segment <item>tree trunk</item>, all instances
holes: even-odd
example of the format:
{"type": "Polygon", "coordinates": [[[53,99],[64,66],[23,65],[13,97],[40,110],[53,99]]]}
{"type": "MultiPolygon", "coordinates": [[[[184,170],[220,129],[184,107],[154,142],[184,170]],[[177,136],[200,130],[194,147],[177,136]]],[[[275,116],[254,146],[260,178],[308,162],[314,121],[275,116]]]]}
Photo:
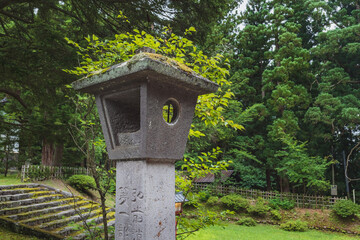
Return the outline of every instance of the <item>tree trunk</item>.
{"type": "Polygon", "coordinates": [[[42,154],[42,160],[41,164],[45,166],[61,166],[61,164],[63,153],[64,146],[63,143],[58,144],[52,143],[54,142],[49,141],[45,138],[43,139],[42,154]]]}
{"type": "Polygon", "coordinates": [[[282,179],[283,181],[283,192],[290,192],[290,190],[289,179],[287,177],[283,177],[282,179]]]}
{"type": "Polygon", "coordinates": [[[53,166],[61,166],[62,164],[61,165],[63,155],[64,145],[63,143],[60,143],[55,146],[54,159],[52,167],[53,166]]]}
{"type": "Polygon", "coordinates": [[[54,148],[52,143],[50,142],[45,138],[43,139],[42,150],[42,157],[41,164],[44,166],[52,166],[54,154],[54,148]]]}
{"type": "Polygon", "coordinates": [[[283,186],[282,177],[280,176],[279,175],[278,179],[280,190],[280,192],[283,192],[283,186]]]}
{"type": "Polygon", "coordinates": [[[5,169],[4,176],[7,177],[8,169],[9,155],[9,145],[5,148],[7,149],[5,155],[6,153],[5,158],[5,169]]]}
{"type": "Polygon", "coordinates": [[[266,190],[269,191],[271,191],[272,187],[271,189],[271,171],[270,169],[266,169],[266,180],[267,186],[266,190]]]}

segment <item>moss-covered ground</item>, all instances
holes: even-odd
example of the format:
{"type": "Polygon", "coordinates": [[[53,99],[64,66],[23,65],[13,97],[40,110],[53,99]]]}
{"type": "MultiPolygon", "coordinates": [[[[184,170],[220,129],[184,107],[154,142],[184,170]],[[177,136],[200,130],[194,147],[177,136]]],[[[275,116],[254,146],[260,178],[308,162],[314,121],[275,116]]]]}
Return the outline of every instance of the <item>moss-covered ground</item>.
{"type": "Polygon", "coordinates": [[[17,233],[15,233],[0,226],[0,236],[1,240],[40,240],[40,239],[35,237],[21,234],[17,233]]]}

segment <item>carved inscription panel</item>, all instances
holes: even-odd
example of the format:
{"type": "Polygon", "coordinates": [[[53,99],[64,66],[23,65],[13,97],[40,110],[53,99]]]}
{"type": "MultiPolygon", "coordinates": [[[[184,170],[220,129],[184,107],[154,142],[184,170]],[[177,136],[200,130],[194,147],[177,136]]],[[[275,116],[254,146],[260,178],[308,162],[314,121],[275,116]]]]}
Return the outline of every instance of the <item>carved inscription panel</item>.
{"type": "Polygon", "coordinates": [[[118,201],[117,208],[119,219],[119,225],[117,231],[117,236],[122,240],[145,240],[145,235],[144,237],[145,229],[145,218],[144,214],[145,210],[145,201],[143,192],[137,188],[128,187],[124,186],[120,186],[118,189],[118,201]]]}

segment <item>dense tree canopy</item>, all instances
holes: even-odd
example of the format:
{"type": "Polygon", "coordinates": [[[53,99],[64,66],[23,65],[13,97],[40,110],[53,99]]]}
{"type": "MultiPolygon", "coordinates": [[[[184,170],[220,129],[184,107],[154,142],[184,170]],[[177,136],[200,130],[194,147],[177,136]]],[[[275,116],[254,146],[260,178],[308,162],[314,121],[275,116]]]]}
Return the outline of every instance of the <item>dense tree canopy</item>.
{"type": "MultiPolygon", "coordinates": [[[[229,95],[225,105],[208,113],[220,120],[207,119],[207,109],[198,107],[191,134],[198,137],[190,137],[186,155],[186,159],[197,159],[201,153],[220,147],[222,152],[216,155],[216,160],[232,160],[231,168],[235,170],[234,178],[229,184],[250,188],[328,194],[332,167],[335,173],[335,184],[339,185],[339,194],[345,194],[345,172],[351,188],[360,189],[360,185],[356,185],[360,177],[357,170],[360,164],[360,0],[248,0],[246,9],[241,12],[235,10],[241,2],[237,0],[181,1],[154,0],[150,1],[85,1],[26,0],[22,1],[1,1],[0,6],[0,99],[7,98],[7,102],[0,105],[0,132],[3,136],[0,145],[0,157],[6,156],[13,143],[7,135],[18,135],[20,164],[26,161],[51,165],[82,165],[84,160],[69,131],[74,118],[85,115],[79,112],[66,86],[77,78],[62,70],[82,66],[77,50],[88,47],[89,42],[97,41],[105,46],[113,41],[139,45],[138,39],[124,39],[121,34],[148,36],[143,31],[155,37],[153,43],[166,39],[179,43],[187,29],[194,26],[197,31],[187,35],[196,56],[204,53],[211,57],[221,54],[230,60],[231,69],[229,73],[194,69],[206,76],[210,73],[214,76],[227,77],[232,84],[222,86],[221,97],[229,90],[235,94],[232,100],[229,95]],[[80,48],[73,47],[65,38],[77,43],[80,48]],[[168,27],[166,33],[169,37],[164,36],[163,27],[168,27]],[[228,129],[227,124],[236,127],[228,129]],[[240,124],[246,129],[240,129],[240,124]]],[[[191,67],[196,67],[194,56],[179,56],[179,52],[159,51],[163,54],[192,63],[191,67]]],[[[109,64],[126,59],[116,51],[109,64]]],[[[180,167],[185,162],[178,162],[176,167],[180,167]]],[[[96,66],[101,69],[109,66],[96,66]]]]}
{"type": "MultiPolygon", "coordinates": [[[[77,42],[84,42],[84,36],[95,34],[102,38],[109,37],[115,34],[130,31],[134,28],[160,34],[161,27],[172,24],[174,32],[179,32],[193,25],[198,27],[198,33],[193,35],[199,42],[206,38],[209,29],[225,15],[234,5],[237,1],[207,1],[207,7],[203,7],[205,3],[196,1],[188,1],[185,6],[183,2],[158,0],[152,1],[40,1],[3,1],[0,6],[0,62],[1,74],[0,91],[1,97],[8,96],[9,102],[5,107],[5,111],[12,116],[19,129],[20,141],[20,157],[23,161],[32,159],[37,162],[41,158],[43,164],[50,165],[60,165],[62,159],[71,163],[73,157],[81,158],[75,151],[67,130],[69,118],[74,110],[65,95],[64,86],[76,79],[63,71],[77,65],[78,61],[75,49],[68,45],[65,36],[77,42]],[[185,19],[190,22],[178,24],[185,19]]],[[[1,118],[1,126],[13,124],[1,118]]]]}

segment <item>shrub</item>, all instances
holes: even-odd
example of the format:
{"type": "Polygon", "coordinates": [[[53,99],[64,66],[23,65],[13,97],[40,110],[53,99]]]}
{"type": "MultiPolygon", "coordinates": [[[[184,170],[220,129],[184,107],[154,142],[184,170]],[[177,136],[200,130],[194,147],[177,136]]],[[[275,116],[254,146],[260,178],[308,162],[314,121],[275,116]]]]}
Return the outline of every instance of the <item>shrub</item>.
{"type": "Polygon", "coordinates": [[[82,192],[88,191],[88,190],[97,188],[96,187],[96,184],[94,178],[90,176],[86,175],[72,175],[68,180],[69,185],[82,192]]]}
{"type": "Polygon", "coordinates": [[[238,225],[242,225],[250,227],[251,226],[255,226],[257,225],[256,221],[253,218],[249,217],[245,217],[247,218],[243,218],[238,221],[237,222],[238,225]]]}
{"type": "Polygon", "coordinates": [[[210,193],[207,191],[202,191],[198,193],[199,200],[202,202],[206,202],[209,198],[210,197],[210,193]]]}
{"type": "Polygon", "coordinates": [[[295,203],[293,201],[289,200],[286,199],[282,200],[278,198],[274,198],[269,201],[269,206],[274,209],[278,209],[280,208],[286,210],[290,210],[294,208],[295,207],[295,203]]]}
{"type": "Polygon", "coordinates": [[[270,213],[272,219],[275,220],[280,221],[282,218],[282,216],[278,210],[271,210],[270,213]]]}
{"type": "Polygon", "coordinates": [[[239,195],[235,194],[231,194],[221,198],[221,201],[224,206],[230,210],[238,211],[241,210],[247,209],[249,205],[249,201],[239,195]]]}
{"type": "Polygon", "coordinates": [[[265,200],[262,198],[258,198],[258,199],[255,204],[256,205],[250,205],[247,209],[247,211],[251,214],[259,216],[264,216],[269,210],[270,209],[266,204],[265,200]]]}
{"type": "Polygon", "coordinates": [[[41,181],[49,179],[51,177],[52,173],[51,169],[47,166],[38,166],[32,165],[34,166],[30,166],[28,170],[28,178],[31,180],[36,180],[41,181]]]}
{"type": "Polygon", "coordinates": [[[307,230],[307,223],[300,220],[290,220],[280,225],[280,228],[287,231],[294,231],[303,232],[307,230]]]}
{"type": "Polygon", "coordinates": [[[213,206],[217,204],[219,199],[219,198],[215,196],[211,196],[207,201],[207,204],[213,206]]]}
{"type": "Polygon", "coordinates": [[[359,205],[356,204],[349,200],[340,200],[342,201],[338,201],[333,205],[333,209],[332,209],[335,214],[343,218],[346,218],[355,216],[355,214],[358,214],[360,209],[359,210],[359,205]]]}

